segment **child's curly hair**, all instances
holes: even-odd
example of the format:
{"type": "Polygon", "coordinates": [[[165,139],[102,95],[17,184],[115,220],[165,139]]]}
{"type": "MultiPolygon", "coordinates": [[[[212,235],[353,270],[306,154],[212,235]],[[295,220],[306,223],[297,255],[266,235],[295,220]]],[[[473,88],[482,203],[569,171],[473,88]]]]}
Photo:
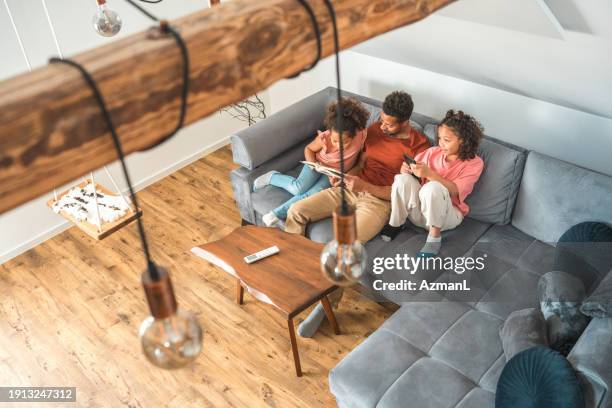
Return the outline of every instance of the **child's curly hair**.
{"type": "Polygon", "coordinates": [[[466,114],[462,111],[455,111],[451,109],[447,112],[445,117],[440,124],[445,126],[452,130],[455,135],[460,138],[460,145],[458,155],[460,160],[466,160],[473,159],[476,155],[476,153],[483,135],[484,128],[482,126],[473,116],[466,114]]]}
{"type": "MultiPolygon", "coordinates": [[[[367,122],[370,115],[369,111],[356,99],[349,97],[343,97],[340,101],[343,118],[342,119],[342,125],[343,131],[348,132],[351,137],[355,136],[357,132],[366,128],[367,122]]],[[[338,108],[336,100],[328,106],[324,121],[325,127],[330,130],[337,130],[337,120],[338,108]]]]}

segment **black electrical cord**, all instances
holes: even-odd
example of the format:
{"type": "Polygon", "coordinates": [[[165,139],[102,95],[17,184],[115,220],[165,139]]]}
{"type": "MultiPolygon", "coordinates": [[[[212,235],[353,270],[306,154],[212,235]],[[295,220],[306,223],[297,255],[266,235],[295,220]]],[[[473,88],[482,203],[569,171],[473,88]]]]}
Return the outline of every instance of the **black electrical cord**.
{"type": "Polygon", "coordinates": [[[315,35],[317,49],[315,58],[313,62],[310,66],[291,76],[286,78],[292,79],[297,77],[303,73],[311,70],[317,65],[321,58],[322,52],[322,42],[320,28],[315,14],[313,9],[307,1],[308,0],[297,0],[305,9],[309,15],[315,35]]]}
{"type": "MultiPolygon", "coordinates": [[[[130,196],[136,211],[140,208],[138,202],[137,197],[133,189],[131,179],[125,162],[125,158],[121,144],[111,117],[100,91],[95,81],[89,72],[83,66],[76,62],[68,59],[51,58],[49,63],[60,63],[69,65],[79,70],[81,74],[91,89],[111,133],[116,150],[120,160],[124,176],[128,185],[130,196]]],[[[159,280],[159,273],[154,263],[151,258],[147,240],[142,221],[140,216],[137,216],[137,223],[142,246],[144,252],[148,270],[152,280],[159,280]]]]}
{"type": "Polygon", "coordinates": [[[330,0],[324,0],[329,12],[332,21],[334,45],[336,78],[337,86],[337,108],[336,127],[339,134],[340,169],[341,177],[340,183],[341,191],[341,210],[344,215],[348,214],[349,210],[346,195],[344,178],[345,174],[344,151],[344,145],[342,135],[344,127],[341,100],[342,96],[341,93],[340,60],[339,51],[340,51],[338,30],[335,10],[333,5],[330,0]]]}
{"type": "MultiPolygon", "coordinates": [[[[127,183],[132,201],[136,212],[140,208],[138,202],[125,161],[125,158],[119,137],[103,97],[95,81],[91,75],[83,66],[76,62],[68,59],[51,58],[49,63],[60,63],[69,65],[79,70],[79,71],[91,89],[109,129],[122,167],[123,173],[127,183]]],[[[187,108],[187,101],[189,90],[189,74],[190,68],[188,51],[185,43],[181,36],[171,27],[165,21],[161,21],[156,17],[135,3],[131,0],[125,0],[155,22],[160,22],[160,31],[171,34],[175,39],[180,49],[183,59],[183,68],[182,72],[183,80],[183,85],[181,93],[181,104],[178,122],[174,130],[164,137],[157,143],[149,148],[156,146],[173,136],[175,133],[183,127],[187,108]]],[[[152,260],[144,227],[141,217],[137,216],[137,220],[138,230],[147,265],[147,269],[152,280],[156,281],[160,279],[160,275],[155,264],[152,260]]],[[[151,3],[162,1],[153,1],[139,0],[151,3]]]]}

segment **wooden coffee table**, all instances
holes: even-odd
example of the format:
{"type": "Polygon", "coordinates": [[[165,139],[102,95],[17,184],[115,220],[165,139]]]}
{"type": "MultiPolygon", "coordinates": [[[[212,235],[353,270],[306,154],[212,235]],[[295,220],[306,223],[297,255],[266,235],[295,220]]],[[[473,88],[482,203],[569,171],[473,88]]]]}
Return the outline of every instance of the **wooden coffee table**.
{"type": "Polygon", "coordinates": [[[287,321],[297,377],[302,375],[293,319],[298,314],[320,300],[335,334],[341,334],[327,295],[338,288],[323,276],[320,270],[320,256],[323,246],[302,236],[286,233],[275,228],[266,228],[254,226],[245,226],[236,229],[223,239],[194,247],[192,252],[221,268],[236,278],[236,300],[238,304],[243,304],[244,287],[257,299],[272,305],[283,314],[287,321]],[[279,247],[279,253],[251,264],[245,264],[244,257],[275,245],[279,247]]]}

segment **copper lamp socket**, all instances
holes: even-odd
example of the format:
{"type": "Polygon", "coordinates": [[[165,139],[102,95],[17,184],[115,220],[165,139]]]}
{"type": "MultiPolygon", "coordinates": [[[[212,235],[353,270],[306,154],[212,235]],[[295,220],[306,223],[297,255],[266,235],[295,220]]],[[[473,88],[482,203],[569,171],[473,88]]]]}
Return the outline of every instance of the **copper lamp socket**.
{"type": "Polygon", "coordinates": [[[157,269],[159,276],[159,280],[152,280],[149,271],[145,270],[142,274],[141,278],[147,300],[151,314],[155,319],[165,319],[176,313],[177,309],[177,304],[170,277],[165,269],[157,267],[157,269]]]}
{"type": "Polygon", "coordinates": [[[340,244],[345,244],[349,245],[356,241],[357,236],[356,219],[354,208],[348,206],[348,211],[343,211],[341,205],[333,212],[333,228],[336,241],[340,244]]]}

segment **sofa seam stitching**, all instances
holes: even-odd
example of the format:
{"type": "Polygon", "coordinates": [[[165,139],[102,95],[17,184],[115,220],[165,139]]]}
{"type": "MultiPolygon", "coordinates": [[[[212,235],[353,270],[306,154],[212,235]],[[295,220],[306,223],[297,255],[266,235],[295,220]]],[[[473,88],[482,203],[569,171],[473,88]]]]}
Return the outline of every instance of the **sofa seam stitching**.
{"type": "MultiPolygon", "coordinates": [[[[478,383],[477,383],[480,388],[480,382],[492,369],[495,364],[500,358],[504,356],[504,353],[503,348],[502,346],[502,351],[498,356],[487,370],[485,370],[485,371],[478,380],[478,383]]],[[[489,390],[484,390],[487,391],[489,390]]]]}
{"type": "Polygon", "coordinates": [[[429,356],[428,352],[423,350],[419,347],[413,344],[413,343],[403,336],[393,331],[392,331],[385,327],[380,327],[379,329],[387,332],[401,339],[407,343],[409,344],[420,352],[425,356],[429,356]]]}
{"type": "Polygon", "coordinates": [[[474,387],[468,391],[454,406],[455,407],[456,407],[467,398],[467,397],[473,390],[477,388],[478,387],[474,387]]]}
{"type": "Polygon", "coordinates": [[[445,334],[455,326],[467,313],[471,311],[469,307],[469,305],[466,306],[468,306],[468,310],[467,310],[458,317],[445,331],[435,342],[431,345],[427,354],[431,356],[430,352],[432,351],[432,350],[440,340],[441,339],[445,336],[445,334]]]}

